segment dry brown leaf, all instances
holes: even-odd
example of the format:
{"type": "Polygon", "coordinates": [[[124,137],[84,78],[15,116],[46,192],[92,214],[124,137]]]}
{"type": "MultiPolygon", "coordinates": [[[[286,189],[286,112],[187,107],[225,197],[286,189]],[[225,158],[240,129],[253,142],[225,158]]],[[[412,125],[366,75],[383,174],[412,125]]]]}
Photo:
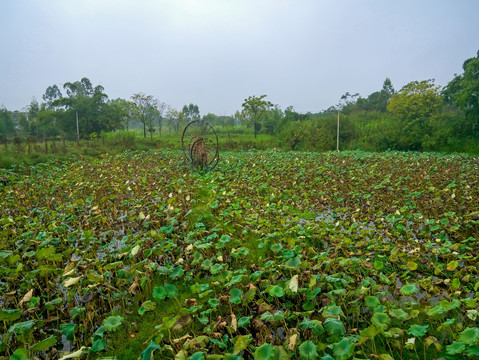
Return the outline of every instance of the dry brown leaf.
{"type": "Polygon", "coordinates": [[[293,351],[294,351],[295,346],[298,338],[298,334],[294,334],[289,338],[288,349],[288,350],[293,351]]]}
{"type": "Polygon", "coordinates": [[[192,336],[188,334],[185,335],[185,336],[175,339],[172,340],[173,343],[176,344],[183,342],[191,338],[192,338],[192,336]]]}
{"type": "Polygon", "coordinates": [[[27,292],[21,301],[20,300],[19,307],[21,307],[24,303],[28,303],[32,298],[34,290],[32,288],[31,290],[27,292]]]}
{"type": "Polygon", "coordinates": [[[232,329],[236,332],[238,328],[237,319],[235,315],[236,314],[231,314],[231,325],[232,329]]]}
{"type": "Polygon", "coordinates": [[[135,280],[129,288],[128,290],[131,294],[136,295],[138,290],[139,286],[138,282],[135,280]]]}
{"type": "Polygon", "coordinates": [[[185,299],[184,306],[187,308],[194,306],[196,306],[197,302],[196,298],[192,298],[188,299],[185,299]]]}

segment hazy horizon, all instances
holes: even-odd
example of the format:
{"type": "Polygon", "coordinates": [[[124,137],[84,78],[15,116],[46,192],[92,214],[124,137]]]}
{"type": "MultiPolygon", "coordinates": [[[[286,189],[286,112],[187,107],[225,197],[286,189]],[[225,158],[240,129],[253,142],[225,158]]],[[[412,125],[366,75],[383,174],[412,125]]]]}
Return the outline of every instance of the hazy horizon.
{"type": "Polygon", "coordinates": [[[34,97],[40,102],[47,87],[56,83],[63,92],[63,83],[89,78],[94,86],[102,85],[110,99],[129,98],[135,93],[149,94],[178,109],[189,103],[198,104],[201,114],[229,115],[240,109],[242,101],[250,95],[268,94],[268,100],[284,109],[292,105],[297,112],[317,112],[336,104],[345,92],[358,93],[363,97],[381,89],[385,78],[390,78],[396,91],[411,81],[435,78],[437,85],[445,86],[456,73],[462,73],[463,61],[476,55],[479,45],[476,40],[479,33],[479,2],[471,0],[457,2],[447,1],[405,1],[392,3],[378,0],[305,1],[297,2],[282,0],[253,1],[187,0],[135,1],[51,0],[46,2],[19,0],[0,2],[0,39],[3,55],[0,59],[0,105],[10,110],[20,110],[28,106],[34,97]]]}

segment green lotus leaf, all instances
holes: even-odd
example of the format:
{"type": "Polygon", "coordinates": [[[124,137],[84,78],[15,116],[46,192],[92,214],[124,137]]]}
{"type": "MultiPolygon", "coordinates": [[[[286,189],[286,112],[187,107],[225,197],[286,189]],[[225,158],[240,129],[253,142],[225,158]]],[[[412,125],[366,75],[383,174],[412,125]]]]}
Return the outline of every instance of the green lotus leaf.
{"type": "Polygon", "coordinates": [[[85,313],[85,307],[76,306],[76,307],[71,308],[69,312],[70,316],[72,320],[78,317],[80,317],[84,315],[85,313]]]}
{"type": "Polygon", "coordinates": [[[109,316],[109,317],[103,320],[102,325],[106,331],[116,331],[122,324],[124,320],[125,319],[121,316],[109,316]]]}
{"type": "Polygon", "coordinates": [[[400,289],[400,293],[403,295],[407,296],[411,295],[415,293],[419,290],[416,285],[412,284],[408,284],[410,285],[405,285],[400,289]]]}
{"type": "Polygon", "coordinates": [[[470,357],[470,358],[479,357],[479,346],[471,346],[466,349],[466,355],[470,357]]]}
{"type": "Polygon", "coordinates": [[[226,243],[229,243],[227,242],[231,241],[231,237],[228,235],[222,235],[220,239],[219,238],[218,243],[222,244],[222,247],[224,247],[226,243]]]}
{"type": "Polygon", "coordinates": [[[150,344],[148,346],[141,354],[141,360],[150,360],[152,357],[153,352],[156,350],[161,349],[161,348],[159,345],[155,344],[153,340],[150,340],[150,344]]]}
{"type": "Polygon", "coordinates": [[[453,271],[458,267],[459,263],[457,260],[452,260],[454,261],[450,261],[447,265],[447,267],[446,267],[448,271],[453,271]]]}
{"type": "Polygon", "coordinates": [[[29,360],[28,351],[28,350],[23,348],[19,348],[15,350],[10,358],[10,360],[29,360]]]}
{"type": "Polygon", "coordinates": [[[144,315],[144,313],[154,311],[156,308],[156,303],[150,300],[148,300],[144,302],[138,310],[138,314],[140,315],[144,315]]]}
{"type": "Polygon", "coordinates": [[[344,314],[340,306],[337,306],[337,305],[333,303],[323,308],[322,314],[324,318],[332,317],[336,318],[339,316],[343,316],[344,314]]]}
{"type": "Polygon", "coordinates": [[[375,308],[380,305],[380,303],[379,299],[375,296],[367,296],[365,300],[366,306],[373,311],[374,311],[375,308]]]}
{"type": "Polygon", "coordinates": [[[63,300],[62,298],[57,298],[55,299],[50,301],[44,304],[44,305],[47,310],[51,310],[55,309],[58,305],[62,304],[63,300]]]}
{"type": "Polygon", "coordinates": [[[31,329],[35,324],[35,321],[31,320],[28,321],[16,323],[11,326],[8,331],[9,333],[13,333],[19,335],[20,335],[31,329]]]}
{"type": "Polygon", "coordinates": [[[461,301],[457,299],[455,299],[451,301],[447,307],[448,312],[449,311],[460,307],[461,305],[461,301]]]}
{"type": "Polygon", "coordinates": [[[278,322],[284,320],[284,312],[280,310],[278,310],[273,314],[269,311],[267,311],[261,315],[260,319],[274,323],[274,322],[278,322]]]}
{"type": "Polygon", "coordinates": [[[166,298],[167,295],[165,290],[163,286],[155,286],[153,289],[152,295],[154,299],[158,300],[162,300],[166,298]]]}
{"type": "MultiPolygon", "coordinates": [[[[185,349],[181,350],[177,353],[176,352],[174,360],[187,360],[188,358],[188,353],[185,349]]],[[[151,360],[151,358],[149,359],[151,360]]]]}
{"type": "Polygon", "coordinates": [[[466,329],[460,333],[459,334],[459,339],[458,337],[459,342],[461,342],[467,345],[471,345],[471,346],[476,344],[479,343],[479,328],[475,327],[474,328],[470,328],[466,329]]]}
{"type": "Polygon", "coordinates": [[[390,328],[382,334],[386,337],[389,338],[393,337],[394,338],[399,338],[404,336],[404,330],[396,327],[392,327],[394,328],[390,328]]]}
{"type": "Polygon", "coordinates": [[[233,354],[237,354],[246,349],[251,342],[252,340],[252,336],[253,335],[250,334],[246,335],[239,335],[235,338],[234,343],[234,349],[233,354]]]}
{"type": "Polygon", "coordinates": [[[390,285],[392,285],[393,282],[385,275],[382,272],[378,275],[380,276],[380,280],[384,283],[390,285]]]}
{"type": "Polygon", "coordinates": [[[415,324],[411,326],[407,332],[407,333],[416,337],[421,337],[425,335],[429,326],[430,325],[426,325],[422,326],[417,324],[415,324]]]}
{"type": "Polygon", "coordinates": [[[332,335],[344,335],[346,332],[346,330],[343,323],[339,320],[334,318],[327,318],[324,323],[324,326],[328,333],[332,335]]]}
{"type": "Polygon", "coordinates": [[[196,352],[189,357],[189,360],[205,360],[204,353],[204,352],[199,351],[201,352],[196,352]]]}
{"type": "Polygon", "coordinates": [[[93,334],[93,339],[95,340],[103,338],[103,336],[106,330],[105,329],[103,326],[100,326],[93,334]]]}
{"type": "Polygon", "coordinates": [[[408,313],[401,309],[395,309],[389,311],[389,315],[402,321],[408,320],[410,316],[408,313]]]}
{"type": "Polygon", "coordinates": [[[104,350],[106,347],[106,342],[102,339],[96,339],[92,344],[91,348],[91,352],[98,352],[104,350]]]}
{"type": "Polygon", "coordinates": [[[178,297],[178,290],[176,286],[172,284],[165,284],[164,287],[165,292],[167,297],[171,299],[178,297]]]}
{"type": "Polygon", "coordinates": [[[53,335],[43,340],[38,342],[34,345],[31,348],[32,351],[43,351],[53,346],[57,343],[57,339],[56,336],[53,335]]]}
{"type": "Polygon", "coordinates": [[[391,320],[387,314],[385,313],[374,313],[371,319],[372,324],[378,329],[381,330],[385,331],[389,327],[391,320]]]}
{"type": "Polygon", "coordinates": [[[381,261],[378,260],[374,261],[373,265],[376,270],[380,270],[384,268],[384,263],[381,261]]]}
{"type": "Polygon", "coordinates": [[[455,341],[450,345],[446,346],[446,350],[449,355],[462,354],[464,351],[466,347],[464,343],[455,341]]]}
{"type": "Polygon", "coordinates": [[[250,275],[250,280],[254,282],[254,281],[258,280],[260,276],[265,272],[261,271],[255,271],[254,273],[250,275]]]}
{"type": "Polygon", "coordinates": [[[252,316],[246,317],[248,316],[244,316],[240,318],[239,319],[237,324],[239,328],[243,327],[247,327],[250,323],[252,316]]]}
{"type": "Polygon", "coordinates": [[[234,288],[230,290],[229,295],[230,293],[230,298],[229,302],[233,303],[234,304],[240,304],[242,300],[241,297],[244,293],[242,290],[235,288],[234,288]]]}
{"type": "Polygon", "coordinates": [[[435,316],[444,314],[448,310],[440,303],[439,303],[430,309],[426,312],[428,316],[432,316],[433,317],[435,316]]]}
{"type": "Polygon", "coordinates": [[[328,354],[324,354],[323,356],[318,359],[322,360],[334,360],[334,358],[328,354]]]}
{"type": "Polygon", "coordinates": [[[236,284],[241,282],[243,280],[244,276],[245,275],[240,274],[240,275],[233,276],[230,281],[225,285],[228,287],[230,287],[236,284]]]}
{"type": "Polygon", "coordinates": [[[312,329],[314,335],[319,335],[323,333],[324,333],[324,328],[320,320],[310,320],[305,317],[301,323],[299,325],[300,328],[304,330],[308,329],[308,328],[312,329]]]}
{"type": "Polygon", "coordinates": [[[300,356],[301,359],[308,359],[306,360],[313,359],[318,359],[317,346],[315,343],[310,340],[304,342],[299,346],[300,356]]]}
{"type": "Polygon", "coordinates": [[[354,353],[354,343],[350,340],[352,339],[344,337],[341,341],[340,341],[334,344],[333,345],[333,354],[335,359],[338,360],[345,360],[351,357],[354,353]]]}
{"type": "Polygon", "coordinates": [[[455,290],[459,289],[461,285],[461,282],[459,278],[454,278],[451,284],[452,285],[452,289],[455,290]]]}
{"type": "Polygon", "coordinates": [[[217,263],[210,267],[210,272],[212,275],[216,275],[217,274],[224,269],[224,264],[217,263]]]}
{"type": "Polygon", "coordinates": [[[200,284],[198,290],[199,288],[199,292],[203,292],[209,289],[210,285],[207,283],[203,284],[200,284]]]}
{"type": "Polygon", "coordinates": [[[73,340],[74,338],[74,333],[77,328],[77,325],[72,323],[70,324],[61,324],[60,326],[61,334],[65,336],[67,340],[73,340]]]}
{"type": "Polygon", "coordinates": [[[240,248],[232,250],[231,254],[231,258],[232,257],[236,259],[241,257],[245,257],[249,255],[249,251],[248,249],[244,247],[240,247],[240,248]]]}
{"type": "Polygon", "coordinates": [[[21,314],[20,309],[1,309],[0,312],[0,321],[9,322],[18,320],[21,316],[21,314]]]}
{"type": "Polygon", "coordinates": [[[394,359],[391,355],[387,354],[380,354],[379,359],[382,360],[394,360],[394,359]]]}
{"type": "Polygon", "coordinates": [[[281,243],[275,243],[277,244],[273,244],[270,249],[274,252],[276,253],[282,250],[283,247],[281,243]]]}
{"type": "Polygon", "coordinates": [[[370,326],[360,331],[360,335],[371,339],[375,337],[379,332],[377,328],[373,326],[370,326]]]}
{"type": "Polygon", "coordinates": [[[276,358],[276,349],[273,345],[266,343],[256,348],[254,355],[254,359],[257,360],[275,360],[276,358]]]}
{"type": "Polygon", "coordinates": [[[281,286],[277,285],[275,285],[269,289],[268,293],[272,296],[277,297],[281,297],[285,295],[285,291],[284,290],[281,286]]]}
{"type": "MultiPolygon", "coordinates": [[[[228,348],[228,345],[227,345],[221,341],[218,340],[211,337],[209,341],[214,344],[219,348],[223,350],[228,348]]],[[[220,358],[221,360],[222,358],[222,354],[220,358]]],[[[207,358],[210,359],[210,357],[207,358]]]]}
{"type": "Polygon", "coordinates": [[[170,273],[169,277],[173,280],[177,279],[183,275],[184,273],[184,271],[182,267],[180,266],[176,266],[178,267],[173,268],[170,273]]]}
{"type": "Polygon", "coordinates": [[[441,331],[448,328],[456,322],[456,319],[454,318],[450,319],[448,319],[441,324],[438,328],[438,331],[441,331]]]}
{"type": "Polygon", "coordinates": [[[209,305],[214,308],[218,307],[220,303],[218,299],[216,298],[211,298],[213,299],[209,299],[208,302],[209,305]]]}
{"type": "Polygon", "coordinates": [[[298,268],[301,263],[301,259],[298,257],[294,257],[290,259],[284,264],[284,266],[285,268],[290,269],[294,269],[298,268]]]}

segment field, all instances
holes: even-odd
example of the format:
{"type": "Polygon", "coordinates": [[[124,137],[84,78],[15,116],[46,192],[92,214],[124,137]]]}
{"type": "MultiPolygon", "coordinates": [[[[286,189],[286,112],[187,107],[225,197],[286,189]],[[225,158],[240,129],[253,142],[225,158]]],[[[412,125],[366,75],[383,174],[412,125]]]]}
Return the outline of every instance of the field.
{"type": "Polygon", "coordinates": [[[311,153],[272,151],[224,152],[216,169],[208,173],[195,172],[184,164],[178,151],[157,150],[145,152],[127,152],[96,159],[55,162],[24,168],[24,174],[7,170],[0,172],[0,359],[263,359],[470,359],[479,357],[478,299],[479,295],[479,158],[470,156],[388,152],[379,154],[359,152],[311,153]]]}

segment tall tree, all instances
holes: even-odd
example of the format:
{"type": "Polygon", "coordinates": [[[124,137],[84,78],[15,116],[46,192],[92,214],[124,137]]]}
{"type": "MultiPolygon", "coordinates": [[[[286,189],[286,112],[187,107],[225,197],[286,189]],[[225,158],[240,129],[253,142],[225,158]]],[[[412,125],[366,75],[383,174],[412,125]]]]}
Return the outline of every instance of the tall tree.
{"type": "Polygon", "coordinates": [[[172,129],[176,132],[178,132],[180,128],[181,125],[186,121],[186,117],[182,111],[179,111],[174,108],[170,106],[168,106],[166,112],[166,119],[168,123],[171,132],[171,128],[172,129]]]}
{"type": "Polygon", "coordinates": [[[458,108],[464,112],[466,121],[470,126],[469,129],[473,135],[477,135],[479,132],[479,50],[477,56],[466,60],[463,65],[464,74],[459,75],[455,75],[454,79],[443,89],[443,96],[447,102],[453,102],[458,108]]]}
{"type": "Polygon", "coordinates": [[[431,122],[437,120],[440,113],[440,109],[442,102],[442,98],[440,94],[440,86],[436,86],[433,79],[411,82],[402,87],[400,91],[392,96],[387,109],[401,125],[401,132],[400,147],[404,150],[421,150],[424,136],[429,134],[431,122]]]}
{"type": "Polygon", "coordinates": [[[48,107],[53,101],[62,97],[62,94],[60,90],[56,84],[53,85],[48,87],[42,97],[48,107]]]}
{"type": "Polygon", "coordinates": [[[245,123],[254,127],[254,136],[256,139],[257,133],[261,129],[261,125],[260,121],[264,115],[273,105],[272,103],[264,99],[268,95],[262,95],[258,97],[256,96],[250,96],[246,99],[244,101],[242,105],[242,110],[241,115],[245,123]]]}
{"type": "Polygon", "coordinates": [[[392,96],[396,92],[394,88],[390,79],[386,78],[384,82],[381,90],[372,93],[366,98],[358,98],[357,102],[354,110],[375,111],[382,112],[386,112],[389,101],[392,96]]]}
{"type": "MultiPolygon", "coordinates": [[[[100,85],[93,87],[89,79],[85,77],[79,81],[73,82],[68,82],[63,85],[68,97],[62,97],[51,102],[51,107],[64,107],[69,110],[66,114],[66,120],[74,116],[76,128],[77,141],[80,141],[80,128],[83,133],[89,134],[93,132],[99,132],[103,130],[111,130],[110,124],[104,120],[107,106],[106,102],[108,97],[104,92],[104,88],[100,85]]],[[[70,128],[70,126],[65,126],[65,128],[70,128]]]]}
{"type": "Polygon", "coordinates": [[[201,118],[198,105],[196,105],[191,103],[187,106],[188,105],[183,105],[182,112],[186,120],[191,121],[198,120],[201,118]]]}
{"type": "Polygon", "coordinates": [[[5,139],[9,136],[13,135],[15,131],[15,126],[13,118],[12,113],[9,111],[4,107],[0,107],[0,139],[5,139]]]}
{"type": "Polygon", "coordinates": [[[118,119],[120,123],[122,128],[126,129],[128,132],[130,122],[134,117],[134,108],[135,104],[130,101],[118,98],[110,101],[111,111],[114,116],[118,119]]]}
{"type": "Polygon", "coordinates": [[[163,102],[159,102],[157,106],[157,112],[158,124],[159,132],[160,136],[162,132],[163,119],[163,115],[168,105],[163,102]]]}
{"type": "Polygon", "coordinates": [[[147,127],[152,130],[153,125],[153,121],[157,116],[158,109],[157,111],[158,100],[150,95],[146,95],[142,93],[136,93],[131,98],[135,105],[135,109],[137,120],[141,122],[143,126],[144,137],[146,138],[147,127]]]}

